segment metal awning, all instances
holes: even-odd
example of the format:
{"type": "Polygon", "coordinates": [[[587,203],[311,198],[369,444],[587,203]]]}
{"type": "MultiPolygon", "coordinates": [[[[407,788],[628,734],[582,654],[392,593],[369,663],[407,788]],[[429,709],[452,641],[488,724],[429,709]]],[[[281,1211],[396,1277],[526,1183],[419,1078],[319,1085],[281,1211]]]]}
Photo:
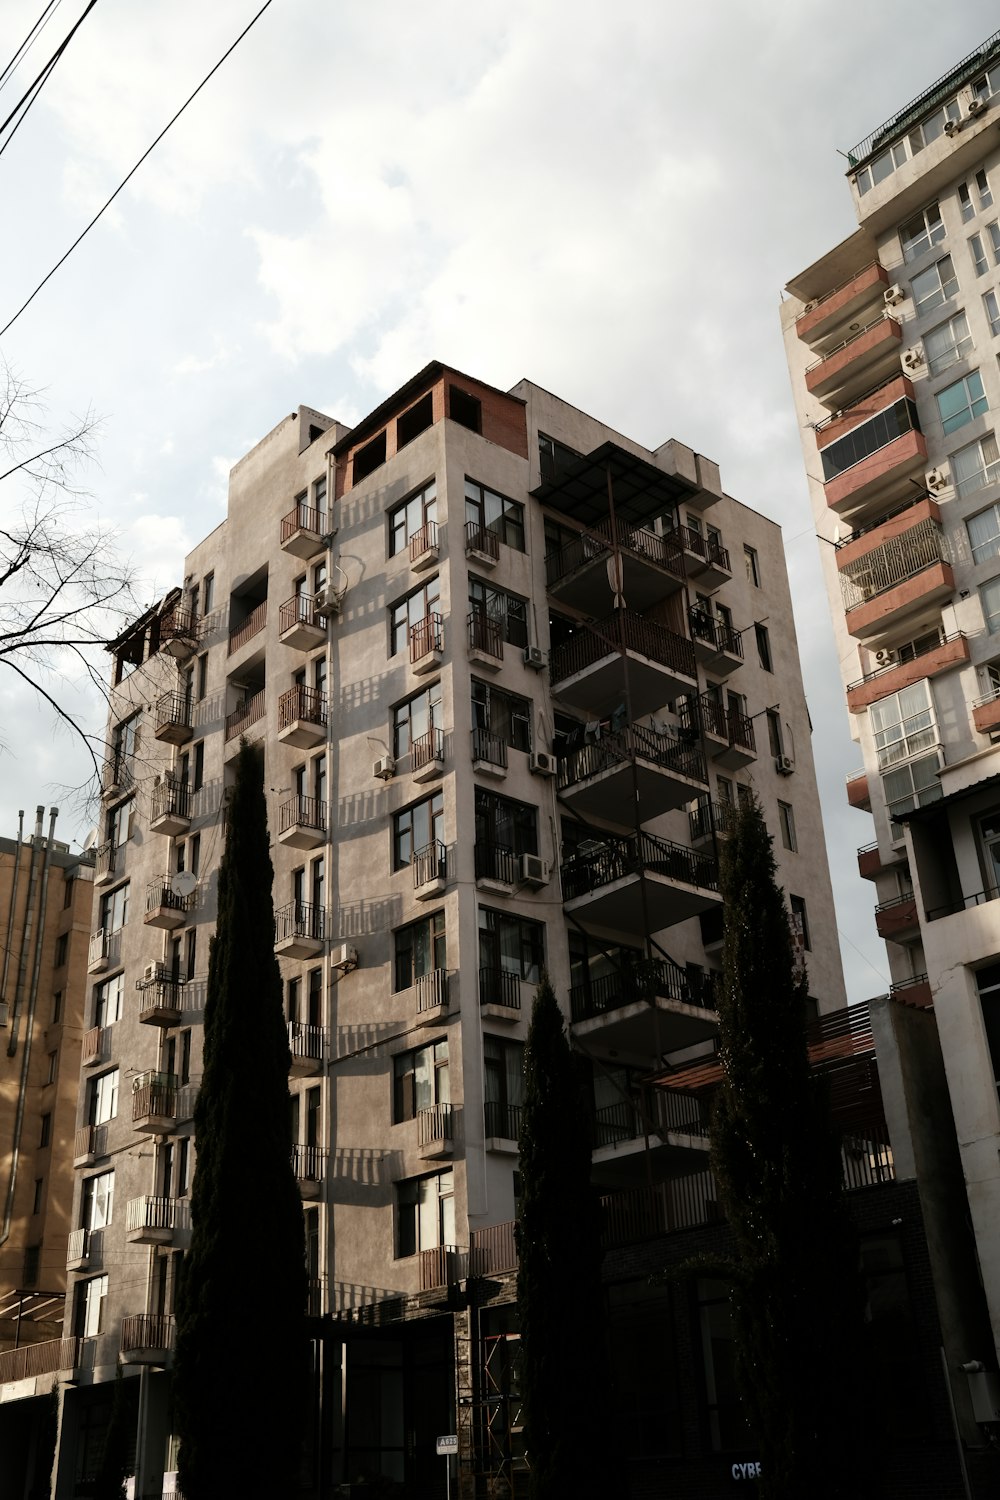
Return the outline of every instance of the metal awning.
{"type": "Polygon", "coordinates": [[[608,440],[590,453],[559,466],[557,473],[543,480],[531,493],[541,503],[564,514],[581,526],[595,526],[608,517],[608,478],[609,470],[616,513],[623,522],[640,525],[669,510],[680,500],[693,493],[693,487],[677,476],[668,474],[647,460],[608,440]]]}

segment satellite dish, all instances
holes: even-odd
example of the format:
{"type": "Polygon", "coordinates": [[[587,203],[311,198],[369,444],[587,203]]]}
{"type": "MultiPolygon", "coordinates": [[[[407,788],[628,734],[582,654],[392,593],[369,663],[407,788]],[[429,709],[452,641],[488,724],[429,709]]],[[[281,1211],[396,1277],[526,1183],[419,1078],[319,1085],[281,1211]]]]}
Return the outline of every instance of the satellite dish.
{"type": "Polygon", "coordinates": [[[198,883],[196,875],[190,871],[181,871],[171,876],[170,887],[172,894],[181,899],[186,899],[194,893],[198,883]]]}

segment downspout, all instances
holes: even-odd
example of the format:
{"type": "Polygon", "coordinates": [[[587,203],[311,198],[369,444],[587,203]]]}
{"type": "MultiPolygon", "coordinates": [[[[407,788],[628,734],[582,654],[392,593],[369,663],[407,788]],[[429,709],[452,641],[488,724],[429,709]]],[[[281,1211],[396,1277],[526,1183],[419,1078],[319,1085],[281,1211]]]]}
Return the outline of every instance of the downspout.
{"type": "Polygon", "coordinates": [[[31,841],[31,854],[29,870],[29,883],[22,931],[14,1005],[11,1021],[11,1034],[6,1051],[12,1058],[16,1053],[21,1005],[28,965],[28,951],[31,939],[38,870],[38,851],[41,844],[44,808],[40,804],[36,809],[36,820],[35,831],[31,841]]]}
{"type": "Polygon", "coordinates": [[[19,881],[23,835],[24,811],[19,809],[19,826],[16,844],[11,892],[6,930],[2,972],[0,976],[0,1002],[6,1003],[13,930],[19,881]]]}

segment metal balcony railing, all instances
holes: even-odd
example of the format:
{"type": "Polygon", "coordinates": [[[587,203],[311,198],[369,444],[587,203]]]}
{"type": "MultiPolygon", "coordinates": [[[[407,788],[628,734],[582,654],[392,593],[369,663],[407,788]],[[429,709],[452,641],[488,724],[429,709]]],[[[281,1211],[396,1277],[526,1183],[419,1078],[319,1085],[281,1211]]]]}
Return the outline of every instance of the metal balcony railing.
{"type": "Polygon", "coordinates": [[[619,609],[601,621],[581,628],[567,641],[553,650],[550,656],[550,677],[554,684],[593,665],[614,651],[632,651],[693,680],[697,674],[696,659],[692,642],[659,624],[627,609],[619,609]]]}
{"type": "Polygon", "coordinates": [[[322,832],[326,832],[327,822],[327,804],[325,800],[301,795],[292,798],[279,807],[279,835],[294,827],[299,826],[322,832]]]}
{"type": "Polygon", "coordinates": [[[296,1180],[313,1182],[322,1181],[326,1174],[326,1165],[329,1153],[327,1148],[318,1145],[302,1143],[294,1143],[292,1147],[292,1166],[296,1180]]]}
{"type": "Polygon", "coordinates": [[[99,879],[109,876],[113,876],[121,872],[124,866],[124,851],[123,847],[109,840],[97,847],[95,862],[95,877],[99,879]]]}
{"type": "Polygon", "coordinates": [[[409,630],[409,651],[411,663],[416,663],[433,651],[443,651],[443,615],[433,611],[411,626],[409,630]]]}
{"type": "Polygon", "coordinates": [[[662,960],[648,959],[610,974],[589,978],[570,987],[571,1020],[581,1021],[605,1014],[621,1006],[641,1001],[652,1002],[657,996],[711,1008],[702,998],[695,998],[690,989],[685,971],[678,966],[662,960]]]}
{"type": "Polygon", "coordinates": [[[164,694],[157,700],[156,707],[155,730],[159,731],[169,726],[192,728],[192,709],[190,695],[182,693],[169,692],[164,694]]]}
{"type": "Polygon", "coordinates": [[[879,312],[875,317],[830,349],[806,368],[806,375],[815,370],[829,359],[860,339],[872,329],[884,323],[896,323],[895,319],[890,318],[885,312],[879,312]]]}
{"type": "Polygon", "coordinates": [[[468,521],[465,527],[465,545],[467,553],[475,551],[484,555],[495,561],[499,559],[499,553],[500,541],[497,533],[481,523],[474,521],[468,521]]]}
{"type": "Polygon", "coordinates": [[[504,643],[502,622],[488,615],[483,609],[473,609],[467,617],[468,644],[470,650],[478,650],[502,662],[504,654],[504,643]]]}
{"type": "Polygon", "coordinates": [[[417,977],[415,981],[417,996],[417,1010],[419,1014],[446,1006],[448,1002],[448,972],[444,969],[436,969],[417,977]]]}
{"type": "MultiPolygon", "coordinates": [[[[936,639],[929,639],[913,646],[912,651],[907,651],[906,655],[883,666],[878,667],[848,685],[848,693],[895,670],[901,665],[928,655],[936,651],[940,648],[966,639],[964,632],[956,632],[949,635],[941,635],[936,639]]],[[[855,776],[865,775],[866,771],[862,770],[851,774],[855,776]]]]}
{"type": "Polygon", "coordinates": [[[436,522],[428,521],[411,536],[409,543],[409,556],[411,563],[415,561],[427,551],[438,546],[438,527],[436,522]]]}
{"type": "Polygon", "coordinates": [[[227,743],[239,735],[248,727],[264,718],[266,714],[266,694],[262,689],[245,700],[242,705],[227,716],[225,723],[225,739],[227,743]]]}
{"type": "Polygon", "coordinates": [[[189,607],[179,606],[159,619],[159,640],[162,647],[174,641],[183,641],[193,647],[197,644],[201,633],[202,622],[189,607]]]}
{"type": "Polygon", "coordinates": [[[734,803],[718,802],[702,802],[688,814],[691,840],[708,837],[713,834],[728,835],[732,833],[737,814],[737,807],[734,803]]]}
{"type": "Polygon", "coordinates": [[[191,910],[195,904],[196,892],[188,896],[179,895],[171,887],[171,876],[166,875],[149,882],[146,887],[145,910],[147,914],[163,908],[184,912],[191,910]]]}
{"type": "Polygon", "coordinates": [[[476,727],[471,731],[472,755],[473,761],[481,761],[505,769],[508,763],[507,746],[506,741],[482,728],[476,727]]]}
{"type": "Polygon", "coordinates": [[[717,890],[717,866],[713,858],[645,832],[631,835],[607,837],[596,850],[572,855],[561,866],[563,896],[566,901],[588,894],[625,877],[642,873],[659,875],[707,890],[717,890]]]}
{"type": "Polygon", "coordinates": [[[131,756],[116,754],[105,760],[102,772],[102,791],[104,795],[111,797],[125,794],[133,789],[135,785],[134,765],[131,756]]]}
{"type": "Polygon", "coordinates": [[[712,646],[717,651],[743,658],[742,637],[741,633],[703,610],[691,608],[688,616],[692,639],[712,646]]]}
{"type": "Polygon", "coordinates": [[[568,753],[559,761],[558,784],[560,790],[579,784],[603,772],[612,766],[638,759],[653,763],[664,769],[703,783],[707,782],[706,760],[698,747],[640,725],[631,725],[607,734],[568,753]]]}
{"type": "Polygon", "coordinates": [[[145,1229],[176,1230],[190,1227],[190,1206],[188,1200],[161,1196],[141,1196],[126,1202],[126,1232],[134,1232],[145,1229]]]}
{"type": "Polygon", "coordinates": [[[233,654],[257,634],[265,628],[267,620],[267,599],[258,604],[239,626],[230,632],[228,644],[228,654],[233,654]]]}
{"type": "Polygon", "coordinates": [[[418,1134],[418,1143],[420,1147],[451,1142],[453,1138],[454,1106],[450,1103],[440,1103],[417,1110],[418,1134]]]}
{"type": "Polygon", "coordinates": [[[166,773],[152,788],[152,821],[167,815],[191,817],[191,789],[189,783],[166,773]]]}
{"type": "Polygon", "coordinates": [[[468,1250],[451,1244],[420,1251],[420,1291],[436,1290],[456,1284],[468,1275],[468,1250]]]}
{"type": "Polygon", "coordinates": [[[447,850],[443,842],[436,840],[414,852],[412,860],[414,887],[418,888],[436,879],[445,879],[447,871],[447,850]]]}
{"type": "Polygon", "coordinates": [[[325,515],[316,509],[305,504],[298,504],[280,520],[280,537],[282,546],[298,531],[306,531],[321,535],[326,522],[325,515]]]}
{"type": "Polygon", "coordinates": [[[316,611],[314,597],[306,594],[298,594],[281,604],[279,611],[279,634],[283,634],[297,625],[313,626],[321,629],[325,628],[325,621],[316,611]]]}
{"type": "Polygon", "coordinates": [[[443,761],[444,749],[444,738],[442,729],[431,728],[423,735],[411,741],[411,769],[417,771],[433,763],[443,761]]]}
{"type": "Polygon", "coordinates": [[[100,1156],[106,1154],[107,1136],[106,1126],[87,1124],[75,1132],[73,1151],[74,1158],[79,1158],[87,1156],[100,1156]]]}
{"type": "Polygon", "coordinates": [[[175,1322],[173,1315],[144,1313],[124,1317],[122,1321],[121,1350],[122,1354],[154,1350],[172,1350],[174,1346],[175,1322]]]}
{"type": "Polygon", "coordinates": [[[912,578],[935,564],[948,561],[943,533],[935,520],[926,518],[901,534],[885,540],[848,564],[839,574],[845,611],[855,609],[881,594],[912,578]]]}
{"type": "Polygon", "coordinates": [[[302,901],[292,901],[275,911],[275,942],[297,937],[322,941],[325,936],[325,911],[322,907],[302,901]]]}
{"type": "Polygon", "coordinates": [[[640,1242],[660,1234],[721,1221],[722,1216],[712,1175],[708,1170],[669,1180],[657,1187],[642,1187],[602,1196],[603,1227],[602,1240],[605,1247],[640,1242]]]}
{"type": "Polygon", "coordinates": [[[471,1231],[468,1271],[469,1276],[485,1276],[516,1269],[518,1265],[518,1257],[515,1232],[515,1220],[502,1223],[471,1231]]]}
{"type": "Polygon", "coordinates": [[[474,866],[476,879],[488,879],[512,886],[517,882],[519,869],[519,858],[514,850],[501,845],[484,843],[477,841],[474,848],[474,866]]]}
{"type": "Polygon", "coordinates": [[[140,1019],[152,1011],[165,1010],[184,1010],[184,993],[186,980],[171,976],[165,965],[157,967],[162,970],[154,979],[136,980],[136,987],[140,994],[139,1009],[140,1019]]]}
{"type": "Polygon", "coordinates": [[[0,1353],[0,1386],[37,1376],[52,1374],[64,1369],[72,1369],[79,1364],[79,1338],[68,1337],[23,1346],[0,1353]]]}
{"type": "Polygon", "coordinates": [[[327,703],[325,695],[316,689],[307,687],[303,684],[298,684],[278,698],[278,727],[279,731],[288,727],[297,721],[304,721],[324,726],[327,724],[327,703]]]}
{"type": "Polygon", "coordinates": [[[708,734],[727,741],[733,745],[756,754],[755,736],[751,718],[737,709],[724,707],[722,703],[706,695],[696,698],[685,698],[680,704],[680,718],[682,731],[691,734],[708,734]]]}
{"type": "Polygon", "coordinates": [[[512,1010],[521,1010],[520,988],[520,975],[504,969],[492,967],[481,967],[479,971],[479,994],[481,1006],[493,1005],[512,1010]]]}
{"type": "Polygon", "coordinates": [[[288,1024],[288,1034],[289,1048],[292,1058],[310,1062],[323,1062],[326,1053],[327,1039],[327,1028],[291,1020],[288,1024]]]}
{"type": "Polygon", "coordinates": [[[498,1101],[486,1101],[484,1105],[484,1121],[486,1137],[517,1141],[519,1137],[522,1111],[521,1105],[510,1104],[498,1101]]]}
{"type": "Polygon", "coordinates": [[[149,1116],[159,1116],[176,1119],[178,1108],[179,1082],[176,1075],[162,1072],[148,1072],[136,1075],[133,1081],[132,1104],[132,1118],[135,1123],[149,1116]]]}

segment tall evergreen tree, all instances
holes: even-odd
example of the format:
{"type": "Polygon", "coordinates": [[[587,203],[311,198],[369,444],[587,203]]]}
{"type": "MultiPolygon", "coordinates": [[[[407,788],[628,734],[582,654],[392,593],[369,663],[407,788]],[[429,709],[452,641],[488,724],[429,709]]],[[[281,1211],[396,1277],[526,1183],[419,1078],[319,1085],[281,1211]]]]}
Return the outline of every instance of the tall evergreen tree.
{"type": "Polygon", "coordinates": [[[607,1339],[602,1287],[599,1206],[590,1184],[591,1130],[582,1069],[570,1049],[561,1013],[548,980],[544,976],[534,1003],[525,1052],[525,1076],[520,1135],[521,1198],[517,1234],[519,1261],[517,1289],[521,1342],[521,1387],[532,1500],[588,1500],[609,1495],[602,1416],[607,1400],[607,1339]]]}
{"type": "Polygon", "coordinates": [[[288,1074],[290,1061],[279,972],[273,949],[272,881],[260,752],[244,742],[240,748],[229,809],[227,843],[219,871],[217,931],[211,946],[205,1008],[203,1078],[194,1113],[197,1162],[192,1189],[192,1242],[185,1258],[177,1302],[177,1335],[173,1386],[176,1429],[180,1437],[179,1484],[187,1500],[287,1494],[298,1468],[306,1365],[305,1324],[306,1278],[301,1200],[293,1172],[288,1074]]]}
{"type": "Polygon", "coordinates": [[[741,808],[720,862],[725,914],[722,985],[718,1004],[723,1079],[712,1122],[711,1164],[734,1243],[733,1261],[720,1268],[730,1283],[738,1383],[761,1455],[760,1495],[766,1500],[821,1500],[865,1494],[865,1466],[857,1443],[861,1424],[857,1407],[862,1300],[857,1247],[844,1202],[839,1138],[831,1123],[824,1081],[810,1069],[805,1036],[805,978],[796,972],[790,930],[768,832],[758,803],[741,808]]]}

